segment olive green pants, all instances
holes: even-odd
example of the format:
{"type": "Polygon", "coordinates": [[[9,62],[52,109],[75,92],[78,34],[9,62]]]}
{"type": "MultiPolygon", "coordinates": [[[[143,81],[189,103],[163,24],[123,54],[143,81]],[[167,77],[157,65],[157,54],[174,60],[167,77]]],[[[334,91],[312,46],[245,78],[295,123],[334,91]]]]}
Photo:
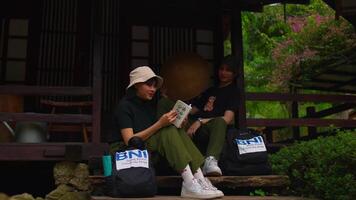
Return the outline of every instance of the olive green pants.
{"type": "MultiPolygon", "coordinates": [[[[194,144],[189,137],[183,129],[177,129],[173,126],[171,126],[161,130],[163,132],[174,132],[172,139],[175,137],[180,138],[176,135],[176,131],[180,137],[183,142],[179,144],[177,152],[180,152],[180,159],[170,159],[162,153],[167,159],[170,164],[174,169],[179,170],[183,169],[189,162],[194,172],[204,161],[202,156],[200,152],[206,152],[205,156],[213,156],[217,159],[219,159],[225,140],[227,129],[227,125],[225,121],[220,116],[211,120],[207,123],[197,130],[197,132],[193,138],[194,144]],[[187,146],[184,151],[181,147],[182,143],[187,146]],[[199,149],[195,146],[198,145],[199,149]],[[185,162],[180,162],[183,160],[185,162]]],[[[159,117],[173,108],[175,102],[167,98],[161,98],[158,103],[157,110],[157,117],[159,117]]],[[[154,135],[153,140],[157,140],[156,137],[163,137],[154,135]]],[[[151,137],[147,142],[150,148],[150,141],[151,137]]]]}
{"type": "Polygon", "coordinates": [[[171,167],[179,172],[180,172],[189,164],[191,168],[193,173],[203,164],[204,160],[203,156],[197,148],[184,130],[185,129],[178,129],[172,125],[161,129],[156,133],[149,138],[146,142],[148,150],[158,152],[162,156],[167,159],[168,162],[171,167]]]}
{"type": "Polygon", "coordinates": [[[205,149],[206,151],[205,156],[213,156],[217,159],[219,159],[225,141],[227,129],[227,125],[225,121],[222,117],[218,117],[212,119],[205,124],[202,125],[197,131],[193,138],[194,143],[198,146],[203,153],[205,149]]]}

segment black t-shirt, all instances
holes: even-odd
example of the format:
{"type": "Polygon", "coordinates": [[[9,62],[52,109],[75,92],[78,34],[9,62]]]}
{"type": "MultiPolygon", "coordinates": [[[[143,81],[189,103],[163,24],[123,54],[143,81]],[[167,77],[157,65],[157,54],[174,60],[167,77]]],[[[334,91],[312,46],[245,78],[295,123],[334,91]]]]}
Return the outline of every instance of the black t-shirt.
{"type": "Polygon", "coordinates": [[[237,87],[235,83],[232,83],[227,86],[219,88],[220,87],[215,86],[208,89],[204,92],[194,101],[193,100],[193,105],[199,109],[199,112],[195,114],[196,117],[209,118],[223,116],[226,110],[236,111],[238,107],[237,100],[238,102],[237,91],[237,87]]]}
{"type": "Polygon", "coordinates": [[[147,128],[156,122],[156,112],[155,107],[153,101],[144,101],[135,95],[126,95],[119,103],[114,112],[113,119],[113,131],[120,135],[119,139],[122,140],[121,133],[121,129],[128,128],[132,128],[134,133],[139,132],[147,128]]]}

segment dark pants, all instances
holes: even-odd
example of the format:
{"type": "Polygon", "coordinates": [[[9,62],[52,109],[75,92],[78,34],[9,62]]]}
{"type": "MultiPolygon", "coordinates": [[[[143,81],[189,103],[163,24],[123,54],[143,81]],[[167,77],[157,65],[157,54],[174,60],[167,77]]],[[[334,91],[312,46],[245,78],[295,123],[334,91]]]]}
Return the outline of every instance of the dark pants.
{"type": "Polygon", "coordinates": [[[194,143],[196,144],[201,152],[205,152],[204,156],[213,156],[217,159],[219,159],[225,140],[227,129],[227,125],[225,121],[222,117],[217,117],[202,125],[197,131],[193,138],[194,143]]]}

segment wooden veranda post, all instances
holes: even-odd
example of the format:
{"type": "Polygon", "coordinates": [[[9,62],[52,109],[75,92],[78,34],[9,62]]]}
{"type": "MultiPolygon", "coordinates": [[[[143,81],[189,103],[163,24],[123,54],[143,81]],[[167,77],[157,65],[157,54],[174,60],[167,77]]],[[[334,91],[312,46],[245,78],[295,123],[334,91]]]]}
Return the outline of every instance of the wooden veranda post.
{"type": "MultiPolygon", "coordinates": [[[[292,101],[291,108],[291,116],[294,120],[295,119],[299,118],[299,106],[298,101],[292,101]]],[[[293,135],[293,139],[296,140],[300,139],[300,130],[299,126],[294,126],[293,128],[292,126],[293,135]]],[[[298,94],[298,90],[294,87],[293,86],[290,90],[292,94],[298,94]]]]}
{"type": "Polygon", "coordinates": [[[92,4],[93,28],[93,33],[94,41],[93,48],[94,46],[93,65],[93,116],[92,120],[93,126],[93,132],[92,143],[100,143],[101,123],[101,110],[102,92],[101,94],[102,88],[102,38],[100,33],[101,29],[101,1],[97,0],[94,0],[92,4]]]}
{"type": "MultiPolygon", "coordinates": [[[[306,108],[307,117],[313,118],[312,117],[315,115],[316,111],[314,106],[310,106],[306,108]]],[[[311,138],[315,138],[317,133],[317,128],[315,127],[308,127],[308,137],[311,138]]]]}
{"type": "Polygon", "coordinates": [[[238,113],[235,120],[237,124],[238,128],[246,128],[246,115],[245,96],[244,73],[243,61],[242,28],[241,9],[241,5],[240,1],[232,1],[231,26],[231,41],[232,55],[237,61],[237,72],[238,74],[236,82],[237,82],[238,94],[238,113]]]}

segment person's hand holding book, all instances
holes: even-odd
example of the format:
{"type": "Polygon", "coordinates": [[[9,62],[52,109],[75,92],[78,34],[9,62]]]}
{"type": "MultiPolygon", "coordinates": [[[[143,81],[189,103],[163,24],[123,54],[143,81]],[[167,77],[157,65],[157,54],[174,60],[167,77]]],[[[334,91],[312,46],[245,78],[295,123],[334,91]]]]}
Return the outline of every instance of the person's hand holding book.
{"type": "Polygon", "coordinates": [[[176,120],[172,123],[178,128],[182,128],[186,122],[183,122],[187,120],[187,117],[189,113],[192,108],[191,105],[188,105],[184,102],[180,100],[177,100],[173,108],[177,113],[177,115],[176,120]]]}
{"type": "Polygon", "coordinates": [[[173,124],[173,121],[174,123],[177,117],[177,112],[174,110],[172,110],[164,114],[160,117],[159,121],[158,121],[160,125],[162,128],[167,126],[173,124]]]}

